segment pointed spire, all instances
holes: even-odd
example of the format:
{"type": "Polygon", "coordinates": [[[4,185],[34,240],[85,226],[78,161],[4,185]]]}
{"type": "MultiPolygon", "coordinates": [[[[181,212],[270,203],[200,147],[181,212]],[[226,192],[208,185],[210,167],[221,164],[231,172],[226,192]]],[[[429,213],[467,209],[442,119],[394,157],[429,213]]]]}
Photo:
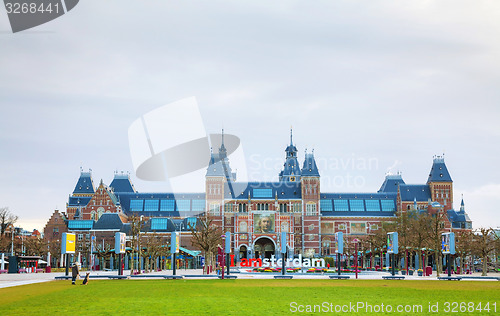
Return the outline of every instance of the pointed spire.
{"type": "Polygon", "coordinates": [[[293,129],[291,125],[290,132],[290,145],[293,146],[293,129]]]}
{"type": "Polygon", "coordinates": [[[463,199],[463,195],[462,193],[462,198],[461,202],[460,211],[465,211],[464,200],[463,199]]]}

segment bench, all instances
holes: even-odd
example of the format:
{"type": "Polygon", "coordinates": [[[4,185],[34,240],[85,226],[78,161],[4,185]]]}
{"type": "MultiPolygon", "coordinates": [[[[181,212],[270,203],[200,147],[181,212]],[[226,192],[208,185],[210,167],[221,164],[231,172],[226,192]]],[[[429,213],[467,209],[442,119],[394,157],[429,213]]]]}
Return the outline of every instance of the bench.
{"type": "Polygon", "coordinates": [[[332,279],[350,279],[350,276],[344,275],[330,275],[329,278],[332,279]]]}
{"type": "Polygon", "coordinates": [[[392,276],[383,276],[382,278],[385,280],[402,280],[406,278],[403,276],[394,276],[390,275],[392,276]]]}

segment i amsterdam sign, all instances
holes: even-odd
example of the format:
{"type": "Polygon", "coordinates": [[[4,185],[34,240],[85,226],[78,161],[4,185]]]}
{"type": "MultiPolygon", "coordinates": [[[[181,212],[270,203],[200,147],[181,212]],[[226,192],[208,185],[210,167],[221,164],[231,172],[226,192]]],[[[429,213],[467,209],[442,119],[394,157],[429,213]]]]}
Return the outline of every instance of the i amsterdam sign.
{"type": "MultiPolygon", "coordinates": [[[[286,267],[293,267],[297,268],[308,267],[312,267],[325,268],[325,260],[321,258],[316,259],[304,258],[300,254],[297,258],[288,258],[285,263],[286,267]]],[[[240,265],[242,267],[282,267],[282,259],[277,259],[273,254],[270,258],[263,258],[265,259],[257,258],[248,259],[242,258],[240,265]]],[[[235,267],[234,258],[235,255],[230,255],[231,261],[230,267],[231,266],[235,267]]]]}

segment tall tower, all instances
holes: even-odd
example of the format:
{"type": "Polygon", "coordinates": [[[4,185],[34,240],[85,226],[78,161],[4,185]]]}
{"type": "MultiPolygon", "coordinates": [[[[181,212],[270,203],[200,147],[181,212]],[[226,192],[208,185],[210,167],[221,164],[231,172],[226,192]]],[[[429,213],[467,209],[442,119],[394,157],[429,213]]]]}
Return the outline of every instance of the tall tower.
{"type": "Polygon", "coordinates": [[[445,210],[452,209],[453,207],[453,182],[445,164],[443,156],[435,156],[433,160],[433,164],[427,181],[430,191],[432,200],[438,202],[443,205],[445,210]]]}
{"type": "Polygon", "coordinates": [[[222,143],[217,153],[211,153],[211,156],[209,164],[207,168],[205,193],[206,199],[206,211],[215,218],[214,222],[224,228],[224,223],[223,219],[224,213],[224,194],[226,183],[230,184],[234,176],[229,165],[227,155],[227,151],[224,145],[224,132],[222,129],[222,143]]]}
{"type": "Polygon", "coordinates": [[[303,230],[302,234],[303,238],[303,254],[307,256],[312,256],[316,254],[320,254],[321,243],[320,236],[320,175],[315,160],[313,151],[312,153],[306,153],[304,163],[301,172],[301,192],[303,208],[303,230]]]}
{"type": "Polygon", "coordinates": [[[289,181],[292,182],[300,182],[301,172],[299,163],[297,159],[297,149],[293,143],[293,134],[291,128],[290,133],[290,143],[285,150],[286,154],[286,157],[283,169],[279,175],[279,182],[285,182],[289,181]]]}

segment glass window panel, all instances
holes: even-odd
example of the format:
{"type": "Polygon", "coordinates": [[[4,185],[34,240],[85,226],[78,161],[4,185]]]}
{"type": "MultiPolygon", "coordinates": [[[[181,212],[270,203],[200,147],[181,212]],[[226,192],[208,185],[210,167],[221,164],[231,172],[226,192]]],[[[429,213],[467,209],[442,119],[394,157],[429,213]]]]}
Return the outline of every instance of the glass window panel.
{"type": "Polygon", "coordinates": [[[332,202],[332,200],[328,199],[322,199],[324,200],[320,200],[320,203],[321,211],[330,212],[328,211],[333,211],[332,202]]]}
{"type": "Polygon", "coordinates": [[[145,200],[144,209],[144,211],[158,211],[159,204],[159,200],[145,200]]]}
{"type": "Polygon", "coordinates": [[[349,211],[348,202],[347,200],[334,200],[334,210],[337,211],[349,211]]]}
{"type": "Polygon", "coordinates": [[[253,197],[256,198],[272,198],[272,189],[253,189],[253,197]]]}
{"type": "Polygon", "coordinates": [[[134,212],[143,211],[143,201],[145,200],[139,199],[132,199],[130,202],[130,211],[134,212]]]}
{"type": "Polygon", "coordinates": [[[363,200],[349,200],[350,206],[351,211],[363,211],[365,210],[363,200]]]}
{"type": "Polygon", "coordinates": [[[205,200],[192,200],[192,209],[193,211],[197,211],[201,212],[205,211],[205,204],[206,204],[205,200]]]}
{"type": "Polygon", "coordinates": [[[190,211],[190,200],[178,200],[176,201],[177,207],[177,211],[182,212],[186,212],[190,211]]]}
{"type": "Polygon", "coordinates": [[[391,212],[395,211],[395,205],[394,200],[381,200],[382,211],[389,212],[391,212]]]}
{"type": "Polygon", "coordinates": [[[175,200],[161,200],[160,203],[160,211],[174,211],[174,204],[175,200]]]}
{"type": "Polygon", "coordinates": [[[378,199],[376,200],[365,200],[366,208],[367,211],[380,211],[380,204],[378,199]]]}

